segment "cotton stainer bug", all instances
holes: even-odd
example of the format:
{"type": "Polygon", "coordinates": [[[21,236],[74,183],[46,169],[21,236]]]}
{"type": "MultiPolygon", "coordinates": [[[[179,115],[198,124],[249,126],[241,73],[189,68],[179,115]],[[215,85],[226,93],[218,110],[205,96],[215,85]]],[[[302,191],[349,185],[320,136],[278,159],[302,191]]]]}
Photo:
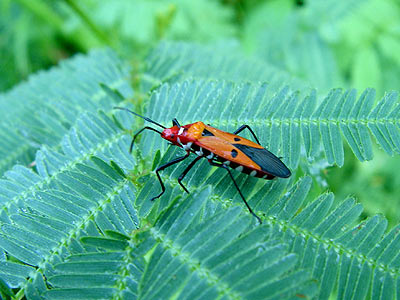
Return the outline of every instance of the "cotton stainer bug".
{"type": "Polygon", "coordinates": [[[174,145],[181,147],[186,151],[185,155],[172,160],[156,169],[156,174],[160,183],[162,190],[159,195],[155,196],[151,200],[161,197],[165,191],[165,187],[159,173],[161,171],[168,167],[178,163],[189,157],[190,153],[198,155],[186,168],[178,178],[178,182],[187,193],[190,193],[183,184],[182,181],[191,168],[202,158],[206,158],[211,165],[223,168],[227,171],[242,199],[251,214],[261,223],[261,219],[255,214],[245,199],[229,168],[228,167],[251,176],[269,180],[276,177],[287,178],[291,175],[290,171],[282,161],[276,156],[261,146],[259,141],[252,129],[247,125],[242,125],[232,134],[204,124],[203,122],[197,122],[181,126],[176,119],[172,120],[173,127],[168,128],[146,117],[144,117],[128,109],[120,107],[115,107],[116,109],[125,110],[141,118],[162,128],[162,132],[156,129],[147,126],[138,131],[133,138],[130,147],[131,153],[136,137],[145,130],[150,130],[159,133],[163,139],[165,139],[174,145]],[[236,135],[245,129],[248,129],[257,143],[236,135]]]}

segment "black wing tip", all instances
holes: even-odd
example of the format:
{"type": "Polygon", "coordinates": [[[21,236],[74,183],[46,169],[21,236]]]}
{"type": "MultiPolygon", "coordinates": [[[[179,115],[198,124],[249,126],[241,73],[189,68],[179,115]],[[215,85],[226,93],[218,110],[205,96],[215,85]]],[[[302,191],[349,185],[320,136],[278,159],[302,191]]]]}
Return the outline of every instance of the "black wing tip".
{"type": "Polygon", "coordinates": [[[291,172],[285,164],[281,160],[281,159],[276,156],[265,148],[256,148],[249,146],[241,144],[231,144],[244,153],[248,157],[252,160],[258,165],[260,166],[261,170],[276,177],[287,178],[291,176],[291,172]]]}
{"type": "Polygon", "coordinates": [[[292,174],[290,170],[288,168],[286,172],[286,169],[285,172],[281,174],[279,175],[281,176],[277,176],[283,178],[287,178],[291,176],[292,174]]]}
{"type": "Polygon", "coordinates": [[[270,171],[271,172],[266,171],[270,174],[280,178],[287,178],[291,176],[292,174],[290,170],[288,169],[284,163],[280,161],[281,163],[279,169],[275,169],[270,171]]]}

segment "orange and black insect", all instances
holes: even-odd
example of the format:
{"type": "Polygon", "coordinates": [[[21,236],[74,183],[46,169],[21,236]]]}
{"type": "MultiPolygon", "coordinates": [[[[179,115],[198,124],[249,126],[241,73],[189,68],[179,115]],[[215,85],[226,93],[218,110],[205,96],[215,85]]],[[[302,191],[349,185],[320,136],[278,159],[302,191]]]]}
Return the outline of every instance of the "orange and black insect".
{"type": "Polygon", "coordinates": [[[259,141],[252,129],[247,125],[240,126],[237,130],[232,133],[225,132],[205,124],[202,121],[181,126],[176,119],[172,120],[173,126],[168,128],[146,117],[144,117],[128,109],[119,107],[114,107],[117,109],[125,110],[137,116],[162,128],[162,132],[156,129],[147,126],[138,131],[133,138],[130,147],[130,153],[135,140],[138,135],[145,130],[150,130],[158,133],[165,139],[171,143],[184,149],[186,154],[158,167],[156,173],[162,189],[159,195],[155,196],[151,200],[159,198],[165,191],[165,187],[159,173],[166,168],[182,161],[189,157],[191,153],[198,155],[186,168],[178,178],[178,182],[187,193],[190,193],[182,183],[183,179],[192,167],[202,158],[206,158],[211,165],[223,168],[227,171],[246,206],[251,214],[257,218],[261,224],[261,219],[256,215],[248,204],[232,174],[230,168],[248,175],[269,180],[276,177],[287,178],[291,175],[290,171],[282,161],[272,153],[261,146],[259,141]],[[247,128],[254,138],[256,143],[237,135],[237,134],[247,128]]]}

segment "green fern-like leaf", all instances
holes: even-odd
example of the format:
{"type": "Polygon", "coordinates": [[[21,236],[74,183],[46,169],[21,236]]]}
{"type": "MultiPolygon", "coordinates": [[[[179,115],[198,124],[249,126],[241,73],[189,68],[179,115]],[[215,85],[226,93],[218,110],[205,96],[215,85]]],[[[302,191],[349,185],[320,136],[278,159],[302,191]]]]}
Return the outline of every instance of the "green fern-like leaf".
{"type": "MultiPolygon", "coordinates": [[[[191,123],[200,120],[227,131],[231,132],[243,124],[249,124],[257,134],[262,144],[275,154],[282,156],[284,161],[292,168],[297,168],[300,156],[300,150],[303,146],[309,158],[313,158],[318,154],[322,144],[328,163],[342,166],[344,162],[343,139],[345,139],[359,160],[363,161],[372,159],[372,151],[371,134],[386,152],[391,155],[400,151],[400,134],[396,124],[398,116],[397,92],[389,93],[374,106],[375,94],[373,90],[368,89],[357,99],[355,90],[344,91],[334,88],[318,105],[316,93],[312,92],[305,97],[301,97],[285,88],[276,93],[269,93],[268,84],[234,84],[223,81],[206,81],[192,80],[170,85],[164,85],[152,95],[147,116],[163,124],[167,124],[175,117],[182,123],[191,123]]],[[[147,134],[142,147],[146,152],[150,149],[162,147],[159,138],[147,134]]]]}
{"type": "Polygon", "coordinates": [[[49,282],[56,288],[46,292],[47,297],[54,299],[111,299],[118,296],[123,299],[137,299],[137,286],[143,272],[143,265],[140,259],[135,259],[130,256],[130,251],[123,251],[126,249],[120,249],[120,251],[114,251],[106,253],[101,251],[81,254],[68,257],[66,262],[55,265],[55,272],[53,276],[49,278],[49,282]]]}
{"type": "MultiPolygon", "coordinates": [[[[97,220],[97,226],[110,226],[110,222],[103,220],[100,211],[109,209],[108,205],[115,207],[112,211],[119,216],[120,221],[110,228],[103,228],[120,230],[127,226],[136,227],[139,221],[135,216],[135,211],[126,200],[124,193],[132,193],[133,186],[122,187],[118,197],[113,196],[113,186],[123,179],[120,169],[115,169],[92,155],[97,155],[108,160],[113,159],[126,170],[133,168],[134,164],[132,158],[127,152],[129,145],[129,137],[117,127],[112,121],[102,114],[86,114],[81,117],[62,141],[63,152],[56,151],[48,148],[43,148],[37,155],[36,164],[37,174],[22,166],[16,166],[10,171],[6,172],[6,178],[0,182],[2,204],[0,244],[2,249],[11,255],[28,264],[37,266],[53,260],[57,260],[58,251],[70,243],[76,243],[75,238],[81,235],[80,230],[91,232],[90,227],[94,228],[93,220],[97,220]],[[33,211],[37,213],[21,214],[21,211],[33,211]],[[95,217],[94,210],[99,210],[99,215],[95,217]],[[120,211],[121,206],[126,210],[120,211]]],[[[28,294],[34,293],[29,284],[30,280],[38,280],[44,272],[49,271],[45,266],[33,272],[31,268],[24,267],[18,264],[14,266],[7,262],[1,268],[7,281],[13,286],[26,286],[28,294]],[[17,277],[14,267],[21,269],[24,273],[17,277]]],[[[40,284],[41,280],[33,285],[40,284]]]]}
{"type": "MultiPolygon", "coordinates": [[[[50,296],[65,299],[73,297],[83,299],[89,295],[103,293],[107,299],[119,294],[132,299],[153,299],[177,297],[181,299],[191,299],[198,297],[209,299],[220,297],[228,299],[265,299],[265,296],[286,298],[301,293],[304,297],[314,295],[317,285],[310,280],[310,274],[304,270],[294,270],[297,259],[295,255],[288,253],[285,245],[278,243],[270,233],[270,226],[252,228],[253,219],[247,215],[241,215],[239,206],[211,215],[204,213],[210,210],[210,189],[204,189],[182,201],[172,203],[158,218],[155,226],[147,230],[135,232],[131,238],[136,247],[126,246],[120,241],[121,249],[113,248],[112,254],[90,254],[69,257],[67,262],[55,266],[56,275],[48,280],[58,288],[47,292],[50,296]],[[129,267],[130,261],[137,261],[137,254],[152,255],[144,267],[129,267]],[[139,273],[142,277],[138,285],[132,276],[139,273]],[[96,257],[97,261],[89,260],[85,257],[96,257]],[[108,281],[102,274],[108,272],[108,281]]],[[[92,241],[91,244],[103,246],[92,241]]]]}
{"type": "MultiPolygon", "coordinates": [[[[387,295],[391,298],[396,294],[395,282],[399,276],[399,270],[397,264],[397,255],[400,245],[396,235],[398,226],[385,235],[387,222],[382,216],[376,216],[357,225],[353,225],[362,211],[362,207],[350,198],[340,203],[337,207],[333,207],[333,195],[329,193],[323,194],[303,208],[305,199],[310,188],[311,180],[307,176],[287,190],[276,182],[268,182],[262,187],[254,192],[249,202],[259,209],[257,213],[265,216],[264,225],[270,227],[272,237],[287,244],[289,251],[298,255],[297,268],[309,270],[319,286],[317,299],[328,299],[334,288],[338,286],[338,298],[342,299],[350,297],[364,298],[371,289],[376,296],[380,293],[387,295]],[[385,281],[380,280],[385,277],[385,281]]],[[[212,196],[228,206],[232,206],[232,202],[228,200],[233,198],[235,202],[234,189],[233,185],[222,189],[216,181],[216,193],[212,196]]],[[[222,207],[208,209],[212,216],[226,212],[222,207]]],[[[169,201],[171,206],[174,202],[168,198],[162,197],[160,201],[169,201]]],[[[244,205],[240,203],[243,212],[250,217],[244,205]]],[[[223,178],[223,174],[218,174],[214,178],[223,178]]],[[[225,183],[228,178],[224,178],[220,181],[225,183]]],[[[213,227],[208,234],[212,237],[213,227]]],[[[172,238],[171,243],[176,239],[172,238]]],[[[172,223],[178,225],[170,219],[172,223]]]]}
{"type": "MultiPolygon", "coordinates": [[[[128,233],[137,228],[139,221],[134,208],[130,202],[134,189],[127,179],[121,176],[119,172],[98,158],[94,157],[84,164],[80,163],[58,175],[53,187],[36,193],[26,200],[25,206],[31,213],[23,211],[8,215],[9,223],[3,223],[1,227],[0,240],[0,247],[10,255],[27,264],[40,267],[35,269],[18,264],[0,263],[5,280],[14,286],[25,287],[28,295],[33,295],[31,291],[39,288],[43,279],[42,274],[52,274],[52,264],[63,259],[64,255],[82,252],[84,248],[77,243],[80,236],[91,235],[97,231],[116,230],[120,232],[128,233]],[[16,277],[15,268],[19,268],[20,272],[25,271],[20,277],[16,277]]],[[[93,249],[93,246],[86,249],[93,249]]]]}
{"type": "Polygon", "coordinates": [[[148,90],[153,86],[165,81],[172,82],[182,81],[188,78],[209,79],[220,79],[238,82],[268,82],[272,89],[277,90],[288,84],[294,89],[307,90],[309,86],[300,79],[291,76],[287,73],[263,61],[252,58],[244,58],[243,54],[240,50],[239,45],[233,42],[214,45],[213,47],[208,47],[193,43],[175,42],[162,42],[149,55],[146,61],[148,66],[143,81],[143,89],[148,90]],[[203,63],[207,60],[207,64],[203,63]]]}
{"type": "MultiPolygon", "coordinates": [[[[372,159],[371,134],[390,155],[398,151],[396,144],[398,130],[393,127],[393,117],[397,115],[396,93],[388,94],[374,106],[374,92],[368,89],[357,99],[354,89],[344,93],[340,90],[332,90],[318,106],[314,92],[302,99],[284,90],[268,97],[266,85],[237,85],[219,81],[207,82],[194,80],[162,87],[152,96],[147,116],[164,124],[176,116],[183,124],[201,120],[231,132],[245,122],[253,128],[263,143],[282,155],[289,165],[295,166],[298,161],[302,139],[308,154],[313,157],[322,142],[328,162],[343,165],[342,136],[346,139],[359,160],[372,159]],[[237,114],[231,107],[241,107],[237,114]],[[284,153],[277,151],[281,146],[284,153]],[[243,116],[253,116],[249,119],[243,116]]],[[[309,268],[320,285],[318,298],[327,299],[337,284],[339,298],[365,297],[372,287],[374,295],[381,293],[391,296],[395,294],[395,284],[399,271],[393,260],[382,264],[387,258],[379,245],[385,240],[391,252],[398,248],[397,242],[391,238],[393,231],[383,236],[387,223],[382,217],[376,216],[350,230],[351,225],[358,219],[362,208],[349,198],[333,210],[332,203],[333,198],[331,194],[322,195],[298,214],[310,187],[310,179],[305,179],[299,182],[283,196],[286,185],[280,181],[265,184],[257,190],[253,188],[258,186],[257,179],[238,175],[236,179],[240,187],[249,195],[249,203],[258,210],[259,215],[265,214],[276,238],[281,237],[300,258],[299,267],[309,268]],[[377,279],[385,277],[387,281],[386,285],[377,279]],[[373,270],[380,265],[379,272],[373,270]]],[[[230,199],[234,202],[241,202],[229,177],[224,170],[213,170],[204,162],[185,180],[192,189],[207,184],[212,184],[222,201],[230,199]]],[[[161,141],[149,133],[138,146],[145,151],[156,148],[164,148],[161,141]]],[[[163,171],[163,179],[176,187],[175,181],[185,166],[176,166],[163,171]]],[[[138,197],[146,200],[158,192],[158,188],[150,183],[138,197]]],[[[161,163],[170,160],[178,155],[179,149],[169,149],[161,163]]],[[[169,193],[163,200],[173,203],[169,193]]],[[[143,214],[152,217],[148,208],[143,214]]],[[[173,194],[177,189],[169,191],[173,194]]]]}
{"type": "Polygon", "coordinates": [[[38,144],[43,145],[56,146],[75,122],[80,113],[87,111],[95,112],[100,108],[107,110],[111,108],[113,104],[99,84],[102,83],[116,89],[126,96],[131,95],[132,91],[125,78],[129,71],[116,56],[113,52],[106,50],[101,51],[93,51],[87,56],[79,55],[72,59],[62,63],[48,72],[38,74],[30,77],[29,81],[18,86],[9,92],[0,96],[0,130],[1,134],[0,149],[0,170],[1,174],[16,163],[29,165],[34,157],[34,151],[38,148],[38,144]]]}
{"type": "MultiPolygon", "coordinates": [[[[158,136],[147,133],[135,144],[136,160],[128,152],[131,137],[126,129],[143,121],[123,111],[116,111],[113,120],[98,109],[98,103],[94,99],[86,101],[79,110],[68,110],[67,101],[57,108],[55,101],[46,105],[39,118],[24,121],[34,126],[27,135],[45,143],[36,154],[34,170],[17,164],[6,172],[0,182],[0,278],[3,294],[16,287],[28,299],[74,299],[123,298],[130,299],[191,298],[256,299],[313,297],[327,300],[334,290],[340,299],[357,298],[395,298],[399,274],[398,255],[400,247],[398,236],[399,225],[386,234],[387,221],[381,216],[375,216],[356,224],[363,207],[350,198],[333,207],[333,194],[325,193],[306,203],[312,180],[308,177],[265,181],[237,173],[235,179],[251,205],[263,221],[262,226],[249,214],[225,170],[212,168],[205,159],[184,178],[191,194],[186,196],[175,181],[186,164],[170,168],[161,173],[166,185],[166,193],[156,201],[149,201],[160,189],[157,178],[146,169],[172,159],[182,150],[175,148],[166,149],[158,136]],[[137,159],[152,157],[155,152],[155,160],[143,163],[137,159]],[[37,121],[45,120],[46,126],[37,121]]],[[[184,124],[200,120],[230,132],[243,124],[249,124],[259,137],[261,143],[284,160],[294,170],[300,162],[302,148],[309,158],[315,157],[322,149],[329,163],[343,164],[343,140],[347,141],[359,160],[372,159],[371,135],[390,155],[399,152],[397,93],[389,93],[375,104],[373,90],[367,90],[357,99],[355,91],[333,90],[318,102],[315,90],[306,94],[292,93],[290,87],[278,88],[264,83],[238,83],[221,80],[185,79],[186,75],[159,87],[151,96],[146,116],[166,125],[175,117],[184,124]]],[[[123,99],[104,84],[100,95],[107,103],[101,108],[108,113],[112,105],[123,99]]],[[[58,92],[68,94],[68,89],[58,88],[58,92]]],[[[26,140],[19,137],[29,145],[34,139],[26,140]]],[[[14,116],[22,117],[16,108],[14,116]]],[[[202,72],[193,71],[195,78],[202,72]]]]}
{"type": "Polygon", "coordinates": [[[70,133],[66,135],[62,142],[63,153],[45,147],[37,153],[36,164],[37,174],[26,168],[18,165],[11,170],[5,173],[5,179],[0,181],[0,203],[2,211],[1,218],[2,221],[8,223],[8,215],[17,211],[26,206],[27,201],[38,192],[54,187],[59,178],[72,171],[80,164],[86,164],[89,160],[91,156],[96,155],[103,158],[108,161],[112,158],[121,166],[127,170],[133,168],[133,161],[131,156],[127,152],[129,145],[129,137],[117,127],[112,121],[102,114],[98,116],[91,114],[85,114],[77,122],[76,127],[71,128],[70,133]]]}

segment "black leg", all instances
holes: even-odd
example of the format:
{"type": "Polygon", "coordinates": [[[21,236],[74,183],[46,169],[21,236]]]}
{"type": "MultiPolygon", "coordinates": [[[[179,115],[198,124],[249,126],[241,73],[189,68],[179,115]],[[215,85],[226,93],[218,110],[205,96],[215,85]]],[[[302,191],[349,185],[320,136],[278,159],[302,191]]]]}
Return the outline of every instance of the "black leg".
{"type": "Polygon", "coordinates": [[[236,134],[240,133],[242,131],[247,128],[251,133],[258,144],[261,145],[258,139],[252,129],[247,125],[245,124],[241,126],[235,131],[232,133],[236,134]]]}
{"type": "Polygon", "coordinates": [[[180,128],[181,126],[175,117],[172,121],[173,126],[176,126],[180,128]]]}
{"type": "Polygon", "coordinates": [[[157,168],[156,171],[155,171],[161,186],[162,191],[161,192],[158,196],[152,198],[151,201],[152,201],[162,196],[165,191],[165,187],[160,176],[159,172],[172,165],[180,162],[189,157],[190,153],[191,152],[187,152],[186,155],[175,159],[157,168]]]}
{"type": "Polygon", "coordinates": [[[181,182],[186,175],[190,170],[197,162],[199,160],[204,157],[200,156],[198,156],[189,164],[179,177],[178,180],[178,182],[187,193],[189,193],[189,192],[186,188],[181,182]]]}
{"type": "Polygon", "coordinates": [[[161,134],[161,132],[151,127],[150,127],[147,126],[143,128],[136,133],[133,138],[130,145],[129,152],[131,153],[132,151],[134,142],[138,135],[144,131],[145,130],[151,130],[156,132],[160,134],[161,134]]]}
{"type": "Polygon", "coordinates": [[[260,218],[255,214],[245,199],[242,193],[233,176],[231,172],[227,166],[223,164],[221,164],[211,161],[209,161],[210,164],[214,166],[220,167],[226,169],[232,180],[243,201],[247,207],[250,213],[258,220],[261,225],[262,223],[262,222],[260,218]]]}

